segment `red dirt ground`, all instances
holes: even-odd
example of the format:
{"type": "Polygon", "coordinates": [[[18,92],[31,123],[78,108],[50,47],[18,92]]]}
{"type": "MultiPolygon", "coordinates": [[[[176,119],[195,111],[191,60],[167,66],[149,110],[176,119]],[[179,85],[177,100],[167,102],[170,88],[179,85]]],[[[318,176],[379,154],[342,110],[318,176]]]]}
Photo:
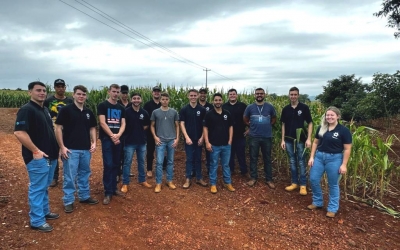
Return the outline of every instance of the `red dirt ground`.
{"type": "MultiPolygon", "coordinates": [[[[12,133],[17,109],[0,109],[0,249],[166,249],[400,249],[400,221],[368,206],[341,199],[341,207],[335,219],[325,218],[326,211],[309,211],[305,208],[311,201],[311,195],[301,196],[296,192],[287,192],[283,190],[290,180],[287,173],[274,173],[277,189],[271,190],[260,180],[254,188],[246,187],[246,179],[237,174],[233,176],[233,182],[236,192],[232,193],[224,189],[220,180],[218,184],[218,192],[215,196],[207,189],[194,184],[187,190],[180,188],[184,182],[185,153],[181,150],[175,153],[175,182],[179,188],[171,191],[164,185],[161,193],[157,194],[151,189],[142,188],[136,184],[137,179],[133,177],[126,197],[115,197],[109,205],[85,205],[75,202],[75,209],[72,214],[63,213],[62,192],[62,184],[50,189],[50,204],[53,212],[60,213],[60,218],[49,223],[55,227],[52,233],[40,233],[29,229],[29,223],[27,197],[28,180],[25,166],[22,160],[20,145],[12,133]]],[[[91,194],[102,201],[103,196],[101,148],[97,149],[92,159],[91,194]]],[[[395,197],[394,209],[400,210],[399,198],[395,197]]],[[[154,185],[154,179],[149,179],[150,183],[154,185]]]]}

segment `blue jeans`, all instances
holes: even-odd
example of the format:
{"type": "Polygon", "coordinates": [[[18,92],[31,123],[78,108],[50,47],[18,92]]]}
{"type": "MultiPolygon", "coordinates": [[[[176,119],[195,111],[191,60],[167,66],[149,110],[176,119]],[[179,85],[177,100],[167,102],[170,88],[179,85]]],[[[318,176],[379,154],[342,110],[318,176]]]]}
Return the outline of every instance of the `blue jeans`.
{"type": "Polygon", "coordinates": [[[156,184],[162,184],[163,169],[164,155],[165,151],[167,151],[167,165],[166,169],[167,175],[167,182],[171,182],[173,178],[174,162],[174,153],[175,149],[171,146],[174,142],[174,140],[170,140],[166,141],[162,141],[160,145],[156,145],[156,160],[157,158],[156,167],[156,184]]]}
{"type": "Polygon", "coordinates": [[[121,144],[115,145],[109,137],[105,137],[101,139],[102,145],[103,167],[103,183],[106,196],[112,196],[117,189],[117,181],[116,179],[119,172],[119,168],[121,163],[120,159],[121,155],[121,144]]]}
{"type": "Polygon", "coordinates": [[[201,164],[201,156],[202,146],[199,146],[195,141],[192,145],[188,145],[185,143],[186,163],[186,178],[191,178],[193,170],[196,174],[196,179],[198,180],[202,179],[201,164]]]}
{"type": "Polygon", "coordinates": [[[299,142],[295,143],[294,141],[285,140],[286,151],[289,158],[291,174],[291,183],[298,184],[302,186],[306,186],[307,183],[306,170],[305,156],[306,156],[305,150],[305,146],[303,142],[299,142]],[[299,174],[298,172],[300,172],[300,177],[299,179],[299,174]],[[298,170],[299,167],[299,171],[298,170]]]}
{"type": "Polygon", "coordinates": [[[129,177],[131,170],[132,161],[134,153],[136,150],[137,157],[138,179],[139,183],[145,182],[146,181],[145,176],[145,162],[146,148],[146,144],[137,144],[135,145],[125,145],[124,148],[124,157],[123,174],[123,178],[122,180],[124,185],[128,185],[130,183],[130,179],[129,177]]]}
{"type": "Polygon", "coordinates": [[[234,172],[235,162],[235,154],[237,157],[240,168],[240,171],[242,175],[244,175],[248,172],[246,162],[245,154],[245,150],[246,138],[243,137],[237,138],[234,137],[232,141],[231,150],[231,152],[229,164],[231,172],[232,173],[234,172]]]}
{"type": "Polygon", "coordinates": [[[206,157],[206,166],[207,172],[209,175],[210,167],[210,153],[206,148],[205,143],[203,140],[204,149],[206,157]]]}
{"type": "Polygon", "coordinates": [[[48,161],[45,157],[37,160],[33,159],[26,165],[29,179],[28,198],[30,209],[29,215],[30,219],[30,225],[36,227],[41,226],[46,223],[45,215],[49,214],[50,210],[48,192],[48,188],[51,183],[53,179],[55,168],[57,163],[57,159],[52,160],[48,161]]]}
{"type": "Polygon", "coordinates": [[[212,152],[210,152],[210,164],[211,162],[209,176],[211,185],[216,185],[217,181],[217,177],[218,161],[220,157],[221,159],[221,163],[223,175],[223,179],[225,184],[231,184],[231,174],[229,166],[229,160],[231,152],[231,145],[227,144],[229,145],[220,146],[216,146],[212,145],[212,152]]]}
{"type": "Polygon", "coordinates": [[[261,147],[262,158],[263,156],[264,170],[267,183],[268,182],[273,180],[272,177],[272,167],[271,158],[272,142],[272,138],[262,137],[249,137],[250,164],[250,175],[251,179],[257,180],[258,178],[258,171],[257,167],[258,159],[260,149],[261,147]]]}
{"type": "Polygon", "coordinates": [[[319,207],[323,207],[323,195],[320,183],[323,173],[326,172],[328,181],[329,191],[329,201],[327,211],[335,213],[338,211],[339,207],[340,192],[339,185],[339,169],[343,161],[343,153],[334,154],[317,151],[314,159],[314,163],[310,170],[310,181],[313,194],[312,197],[312,203],[319,207]]]}
{"type": "Polygon", "coordinates": [[[91,154],[88,150],[78,150],[68,149],[72,152],[68,154],[69,159],[62,159],[63,165],[64,180],[63,183],[63,193],[64,191],[63,201],[64,205],[68,205],[73,203],[75,199],[74,193],[77,191],[79,200],[83,201],[90,198],[90,193],[89,178],[91,174],[90,166],[91,154]]]}

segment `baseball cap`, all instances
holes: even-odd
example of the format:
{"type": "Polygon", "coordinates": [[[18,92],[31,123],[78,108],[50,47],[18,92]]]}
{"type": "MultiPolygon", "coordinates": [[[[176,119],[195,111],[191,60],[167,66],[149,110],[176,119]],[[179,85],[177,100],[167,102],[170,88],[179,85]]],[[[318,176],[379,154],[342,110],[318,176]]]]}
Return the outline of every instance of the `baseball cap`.
{"type": "Polygon", "coordinates": [[[199,93],[203,92],[206,93],[208,92],[206,88],[203,87],[199,89],[199,93]]]}
{"type": "Polygon", "coordinates": [[[129,87],[126,85],[121,85],[120,92],[125,94],[129,92],[129,87]]]}
{"type": "Polygon", "coordinates": [[[54,87],[61,85],[64,86],[66,85],[64,80],[62,79],[56,79],[54,82],[54,87]]]}
{"type": "Polygon", "coordinates": [[[154,86],[152,90],[153,91],[161,91],[160,87],[158,86],[154,86]]]}

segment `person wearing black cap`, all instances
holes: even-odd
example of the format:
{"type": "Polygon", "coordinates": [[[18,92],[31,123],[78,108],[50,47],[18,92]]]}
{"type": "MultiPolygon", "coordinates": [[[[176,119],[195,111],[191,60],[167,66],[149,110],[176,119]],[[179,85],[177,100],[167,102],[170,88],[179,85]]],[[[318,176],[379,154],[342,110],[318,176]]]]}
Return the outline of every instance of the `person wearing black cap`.
{"type": "MultiPolygon", "coordinates": [[[[147,157],[147,177],[151,178],[152,176],[152,167],[154,158],[155,146],[155,141],[150,129],[148,129],[147,132],[147,143],[146,148],[147,154],[146,159],[147,157]]],[[[161,90],[159,86],[155,86],[152,90],[152,98],[150,101],[146,102],[143,108],[147,111],[150,118],[154,110],[160,108],[161,106],[160,98],[160,94],[161,90]]]]}
{"type": "MultiPolygon", "coordinates": [[[[199,99],[198,103],[206,109],[206,113],[207,113],[215,108],[214,107],[211,103],[207,102],[207,92],[208,94],[207,88],[203,88],[202,86],[199,91],[199,99]]],[[[204,146],[206,157],[206,161],[207,173],[209,173],[210,167],[210,153],[206,148],[204,142],[204,146]]]]}
{"type": "MultiPolygon", "coordinates": [[[[71,97],[67,97],[65,94],[66,90],[66,85],[64,80],[62,79],[55,79],[54,84],[55,94],[49,97],[45,100],[43,105],[49,109],[52,120],[55,121],[59,112],[61,108],[69,104],[73,103],[73,99],[71,97]]],[[[58,184],[59,172],[59,164],[57,160],[57,164],[54,173],[53,180],[50,185],[50,187],[54,187],[58,184]]]]}
{"type": "MultiPolygon", "coordinates": [[[[120,97],[118,101],[117,102],[123,106],[125,108],[127,108],[131,103],[129,100],[129,87],[126,85],[121,85],[120,91],[121,91],[120,97]]],[[[124,154],[124,150],[121,150],[121,164],[119,173],[117,177],[117,182],[118,182],[122,179],[121,177],[123,173],[124,159],[125,159],[124,154]]],[[[122,148],[125,146],[124,139],[123,137],[119,140],[121,140],[122,148]]],[[[134,177],[134,174],[130,172],[129,177],[134,177]]]]}

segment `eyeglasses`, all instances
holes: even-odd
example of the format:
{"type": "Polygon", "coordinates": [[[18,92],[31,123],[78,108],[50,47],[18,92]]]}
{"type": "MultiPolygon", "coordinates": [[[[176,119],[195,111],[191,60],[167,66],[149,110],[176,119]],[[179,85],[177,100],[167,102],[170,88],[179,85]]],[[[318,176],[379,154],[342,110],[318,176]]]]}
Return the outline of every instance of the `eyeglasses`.
{"type": "Polygon", "coordinates": [[[265,93],[255,93],[255,95],[265,95],[265,93]]]}

